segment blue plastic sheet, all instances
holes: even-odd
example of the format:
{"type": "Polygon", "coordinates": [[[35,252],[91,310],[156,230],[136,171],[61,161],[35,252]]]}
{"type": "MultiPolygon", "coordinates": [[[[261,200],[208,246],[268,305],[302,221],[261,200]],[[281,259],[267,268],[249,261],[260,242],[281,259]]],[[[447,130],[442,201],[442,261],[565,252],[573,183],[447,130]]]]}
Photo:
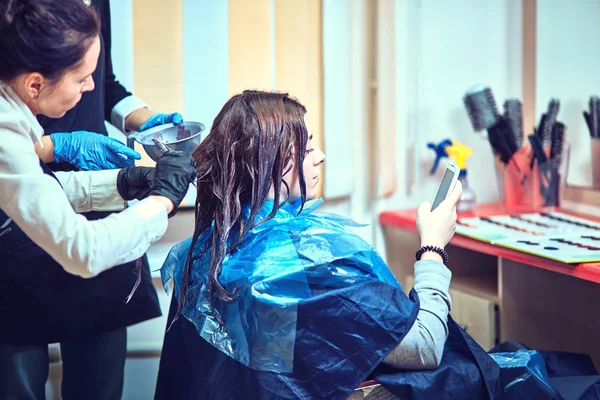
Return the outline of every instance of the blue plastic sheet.
{"type": "MultiPolygon", "coordinates": [[[[401,288],[376,251],[356,235],[349,232],[345,226],[357,224],[346,218],[329,214],[316,215],[311,212],[322,203],[320,199],[306,204],[300,215],[296,205],[285,203],[274,218],[260,224],[248,234],[234,252],[224,259],[220,283],[230,292],[237,289],[236,301],[231,304],[219,303],[217,308],[228,329],[221,327],[210,312],[208,283],[210,252],[206,252],[193,265],[186,304],[183,315],[194,324],[203,338],[224,353],[246,366],[259,370],[278,372],[292,372],[297,326],[298,301],[312,297],[315,293],[326,292],[374,280],[401,288]]],[[[187,239],[172,249],[161,271],[166,289],[171,276],[175,278],[175,294],[179,293],[181,279],[191,239],[187,239]]],[[[200,236],[194,254],[200,254],[213,234],[210,228],[200,236]]],[[[257,217],[257,221],[263,220],[272,211],[273,201],[268,201],[257,217]]],[[[250,209],[245,205],[242,216],[248,221],[250,209]]]]}
{"type": "MultiPolygon", "coordinates": [[[[310,202],[300,214],[297,205],[285,204],[272,220],[265,221],[253,230],[224,261],[220,281],[229,292],[237,289],[234,303],[217,302],[216,307],[229,329],[223,330],[210,314],[207,283],[209,255],[205,254],[194,262],[182,318],[174,322],[165,337],[157,388],[157,399],[167,399],[175,393],[180,399],[344,399],[362,382],[374,376],[385,380],[386,372],[378,370],[383,359],[397,346],[414,323],[419,307],[416,291],[407,296],[375,250],[346,227],[353,222],[337,216],[312,212],[321,202],[310,202]]],[[[437,398],[474,399],[496,398],[500,395],[499,367],[450,319],[450,336],[443,369],[418,373],[390,371],[389,379],[382,383],[390,390],[409,394],[404,400],[437,398]],[[449,377],[457,384],[448,387],[449,377]]],[[[164,285],[173,276],[177,297],[190,240],[175,246],[162,269],[164,285]]],[[[211,229],[201,235],[194,254],[201,252],[208,245],[211,229]]],[[[272,210],[272,203],[267,203],[257,218],[262,221],[272,210]]],[[[244,206],[243,213],[247,219],[250,211],[244,206]]],[[[180,299],[175,298],[171,310],[180,299]]]]}
{"type": "Polygon", "coordinates": [[[520,351],[509,353],[492,353],[491,356],[499,365],[502,371],[501,376],[504,389],[504,394],[506,398],[515,399],[562,399],[562,397],[553,389],[548,381],[548,376],[543,357],[536,351],[518,350],[520,351]]]}
{"type": "Polygon", "coordinates": [[[590,357],[584,354],[553,351],[534,351],[517,342],[505,342],[490,350],[491,356],[501,367],[502,383],[506,398],[518,400],[523,399],[541,399],[590,400],[600,399],[600,378],[590,357]]]}

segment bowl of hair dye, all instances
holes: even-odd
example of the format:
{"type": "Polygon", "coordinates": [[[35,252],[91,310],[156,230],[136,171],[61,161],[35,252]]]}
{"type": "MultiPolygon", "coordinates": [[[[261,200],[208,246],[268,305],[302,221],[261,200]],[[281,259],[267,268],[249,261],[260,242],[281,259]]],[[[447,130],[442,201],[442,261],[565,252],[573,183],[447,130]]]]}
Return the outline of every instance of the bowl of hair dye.
{"type": "MultiPolygon", "coordinates": [[[[132,134],[127,139],[131,141],[134,140],[141,144],[146,152],[152,160],[157,161],[163,154],[159,148],[153,143],[153,138],[162,143],[172,150],[181,152],[187,155],[191,155],[201,141],[201,135],[205,128],[204,124],[197,122],[185,121],[178,125],[172,124],[167,124],[158,126],[145,131],[132,134]]],[[[134,146],[132,141],[130,147],[134,146]]]]}

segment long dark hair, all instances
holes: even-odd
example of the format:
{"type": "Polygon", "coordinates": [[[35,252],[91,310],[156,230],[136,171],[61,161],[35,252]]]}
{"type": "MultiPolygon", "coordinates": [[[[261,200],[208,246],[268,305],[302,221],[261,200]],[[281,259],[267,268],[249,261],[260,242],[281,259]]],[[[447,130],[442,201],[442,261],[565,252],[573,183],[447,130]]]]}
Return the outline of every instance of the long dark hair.
{"type": "Polygon", "coordinates": [[[232,302],[235,293],[229,293],[219,282],[223,258],[236,247],[256,224],[255,219],[267,199],[271,186],[274,193],[272,212],[262,222],[271,219],[289,196],[289,187],[283,180],[283,176],[295,169],[299,178],[302,206],[306,200],[306,185],[302,167],[308,138],[308,132],[304,121],[305,107],[286,93],[244,91],[227,102],[216,117],[209,134],[192,154],[197,164],[197,195],[195,207],[195,228],[180,290],[178,316],[185,302],[191,264],[203,254],[192,254],[200,235],[214,223],[212,236],[202,253],[210,250],[210,273],[209,280],[210,306],[217,321],[224,325],[214,306],[215,297],[224,302],[232,302]],[[245,222],[241,214],[243,203],[250,203],[250,217],[245,222]],[[283,184],[286,189],[281,198],[280,192],[283,184]],[[229,239],[236,239],[232,244],[229,239]]]}
{"type": "Polygon", "coordinates": [[[77,67],[83,59],[85,54],[100,31],[99,17],[92,7],[85,6],[81,0],[0,0],[0,80],[9,82],[22,73],[37,72],[50,80],[57,80],[65,73],[77,67]]]}

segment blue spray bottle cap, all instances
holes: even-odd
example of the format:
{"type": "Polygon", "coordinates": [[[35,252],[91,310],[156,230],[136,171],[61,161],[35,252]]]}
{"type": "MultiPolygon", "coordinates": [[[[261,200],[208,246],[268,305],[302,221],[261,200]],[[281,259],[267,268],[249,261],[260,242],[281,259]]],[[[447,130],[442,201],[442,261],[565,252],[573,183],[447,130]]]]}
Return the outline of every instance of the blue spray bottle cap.
{"type": "Polygon", "coordinates": [[[446,139],[437,144],[432,142],[427,143],[427,147],[435,152],[436,156],[435,160],[432,167],[430,171],[430,175],[434,175],[439,165],[440,160],[443,158],[448,157],[448,154],[446,148],[453,145],[453,141],[449,139],[446,139]]]}

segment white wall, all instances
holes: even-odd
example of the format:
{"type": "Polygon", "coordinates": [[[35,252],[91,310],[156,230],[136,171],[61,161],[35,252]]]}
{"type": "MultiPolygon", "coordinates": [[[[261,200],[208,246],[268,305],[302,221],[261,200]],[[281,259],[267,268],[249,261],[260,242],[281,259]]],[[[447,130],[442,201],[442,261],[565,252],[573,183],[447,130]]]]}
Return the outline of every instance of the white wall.
{"type": "MultiPolygon", "coordinates": [[[[401,139],[398,154],[400,161],[398,168],[401,184],[397,193],[386,205],[412,207],[424,200],[430,200],[435,192],[443,171],[439,171],[436,177],[429,177],[428,172],[433,160],[433,152],[426,148],[427,142],[451,138],[473,148],[474,154],[468,161],[468,178],[477,195],[479,203],[497,200],[492,152],[486,139],[473,132],[462,102],[463,95],[470,86],[480,83],[490,86],[500,107],[506,97],[521,97],[522,89],[521,2],[517,0],[464,0],[449,2],[442,0],[411,1],[407,10],[399,12],[398,39],[401,43],[396,58],[397,77],[399,81],[397,97],[398,127],[397,135],[401,139]],[[416,155],[414,165],[407,165],[408,155],[413,150],[416,155]]],[[[397,0],[395,5],[406,4],[403,0],[397,0]]]]}
{"type": "Polygon", "coordinates": [[[202,122],[206,128],[204,136],[208,133],[215,117],[228,98],[229,65],[228,42],[228,1],[200,0],[183,0],[183,14],[184,88],[184,118],[194,121],[202,122]]]}
{"type": "Polygon", "coordinates": [[[351,195],[354,190],[354,168],[356,161],[352,146],[352,138],[359,134],[351,119],[352,107],[352,100],[351,91],[353,87],[353,72],[361,67],[361,62],[352,63],[352,23],[351,14],[352,8],[346,0],[323,0],[323,47],[324,143],[324,150],[328,152],[325,173],[324,197],[331,199],[343,198],[351,195]]]}
{"type": "Polygon", "coordinates": [[[365,33],[365,15],[356,15],[369,4],[362,1],[351,2],[351,13],[339,11],[349,3],[325,0],[323,17],[326,28],[331,24],[337,28],[324,30],[324,48],[335,43],[337,58],[325,57],[325,78],[339,71],[330,81],[325,80],[325,126],[326,150],[335,164],[353,163],[354,169],[348,169],[354,184],[349,190],[344,183],[325,181],[325,193],[348,194],[325,205],[332,210],[349,213],[355,219],[373,224],[369,231],[360,232],[380,250],[384,250],[376,221],[379,212],[385,209],[413,208],[423,201],[432,199],[439,183],[443,168],[433,177],[428,174],[434,154],[426,148],[426,142],[452,138],[473,148],[474,154],[468,161],[470,183],[477,195],[479,203],[492,202],[498,199],[493,156],[487,139],[473,132],[461,99],[467,89],[478,82],[490,86],[500,107],[507,97],[522,97],[522,55],[521,0],[462,0],[451,2],[440,0],[380,0],[379,7],[380,22],[376,43],[366,43],[347,31],[365,33]],[[397,190],[389,199],[377,198],[372,180],[378,179],[373,165],[365,165],[369,160],[369,141],[374,136],[385,139],[395,134],[397,190]],[[331,142],[330,129],[347,128],[348,135],[333,134],[339,145],[345,140],[354,142],[353,151],[343,151],[344,160],[330,153],[337,151],[336,144],[331,142]],[[377,98],[378,122],[377,131],[369,132],[365,118],[371,97],[377,98]],[[371,76],[364,58],[367,46],[379,46],[375,76],[371,76]],[[353,93],[351,104],[343,100],[347,93],[353,93]],[[349,88],[339,88],[342,82],[351,81],[349,88]],[[352,61],[351,65],[345,66],[349,53],[352,61]],[[339,101],[335,107],[329,106],[337,97],[339,101]],[[392,21],[385,17],[391,14],[395,16],[392,21]]]}
{"type": "MultiPolygon", "coordinates": [[[[111,46],[111,50],[113,69],[115,75],[121,84],[125,86],[128,91],[134,92],[134,71],[133,46],[133,0],[110,0],[111,14],[111,31],[112,35],[111,46]]],[[[106,125],[108,130],[109,136],[117,139],[125,143],[126,139],[122,133],[111,125],[107,123],[106,125]]]]}
{"type": "Polygon", "coordinates": [[[371,139],[375,132],[371,131],[369,108],[372,104],[373,93],[372,86],[374,75],[369,66],[374,63],[372,56],[374,50],[369,48],[369,28],[367,17],[369,0],[357,0],[350,2],[342,0],[323,0],[323,39],[324,149],[326,156],[323,194],[326,201],[320,210],[347,215],[359,222],[371,225],[356,231],[368,242],[373,242],[373,208],[369,181],[373,179],[373,165],[368,156],[371,148],[371,139]]]}
{"type": "Polygon", "coordinates": [[[567,126],[567,139],[572,145],[569,169],[568,184],[589,187],[592,183],[591,169],[590,136],[582,112],[588,109],[589,96],[600,96],[600,0],[537,0],[537,28],[536,103],[536,125],[542,113],[546,111],[550,98],[557,98],[562,102],[558,118],[567,126]]]}
{"type": "Polygon", "coordinates": [[[112,52],[113,69],[118,80],[130,91],[134,91],[134,61],[132,56],[133,52],[133,0],[111,0],[110,3],[111,8],[112,52]]]}

